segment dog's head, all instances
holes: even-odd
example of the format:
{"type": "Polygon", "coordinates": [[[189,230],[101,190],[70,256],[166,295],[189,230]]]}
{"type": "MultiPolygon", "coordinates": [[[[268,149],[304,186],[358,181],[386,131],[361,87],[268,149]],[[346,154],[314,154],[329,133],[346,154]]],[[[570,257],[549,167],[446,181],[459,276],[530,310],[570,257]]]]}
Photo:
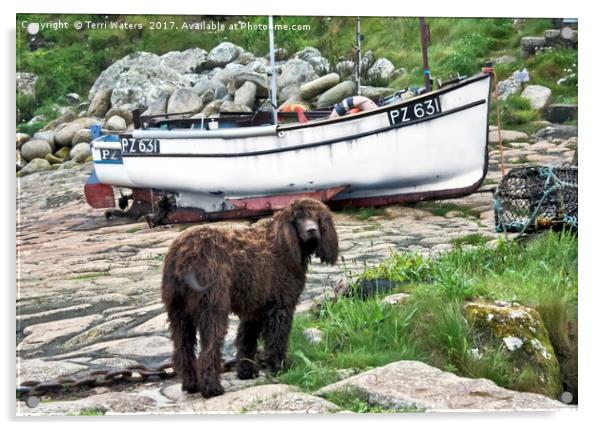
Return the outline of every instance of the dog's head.
{"type": "Polygon", "coordinates": [[[274,224],[277,245],[284,247],[293,254],[295,261],[303,261],[313,254],[320,258],[322,262],[332,264],[336,262],[338,254],[338,240],[331,214],[327,206],[317,200],[309,199],[301,199],[295,201],[275,215],[274,224]]]}

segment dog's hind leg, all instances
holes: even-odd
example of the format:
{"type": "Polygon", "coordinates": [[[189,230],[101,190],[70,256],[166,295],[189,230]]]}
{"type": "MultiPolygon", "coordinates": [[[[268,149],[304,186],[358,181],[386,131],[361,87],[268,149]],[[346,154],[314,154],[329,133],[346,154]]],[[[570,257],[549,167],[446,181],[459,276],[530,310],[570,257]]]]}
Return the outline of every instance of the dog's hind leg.
{"type": "Polygon", "coordinates": [[[183,311],[184,307],[183,304],[172,303],[168,308],[168,316],[170,323],[170,328],[174,344],[173,363],[174,368],[182,380],[182,390],[190,393],[199,392],[199,385],[195,367],[195,348],[197,343],[196,334],[196,328],[192,319],[183,311]]]}
{"type": "Polygon", "coordinates": [[[250,379],[255,378],[258,374],[258,365],[254,362],[257,349],[257,343],[260,331],[261,331],[261,322],[259,321],[246,319],[242,318],[240,322],[238,329],[237,337],[235,342],[237,350],[237,362],[236,366],[237,370],[237,376],[241,379],[250,379]]]}
{"type": "Polygon", "coordinates": [[[294,309],[282,306],[276,306],[267,310],[262,331],[264,342],[264,351],[262,363],[268,370],[274,373],[284,368],[288,344],[288,339],[292,325],[293,315],[294,309]]]}
{"type": "Polygon", "coordinates": [[[199,374],[200,390],[203,397],[207,398],[223,394],[224,390],[220,382],[220,374],[222,366],[221,357],[221,352],[228,325],[228,313],[227,308],[214,304],[210,304],[201,310],[199,327],[201,342],[201,352],[198,359],[197,364],[199,374]]]}

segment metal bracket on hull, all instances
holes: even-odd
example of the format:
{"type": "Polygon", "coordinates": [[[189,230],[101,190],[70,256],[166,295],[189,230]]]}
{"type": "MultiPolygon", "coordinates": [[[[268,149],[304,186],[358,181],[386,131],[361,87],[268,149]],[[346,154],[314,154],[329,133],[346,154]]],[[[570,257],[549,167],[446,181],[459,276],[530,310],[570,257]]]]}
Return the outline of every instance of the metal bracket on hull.
{"type": "Polygon", "coordinates": [[[265,211],[281,209],[288,205],[292,201],[301,198],[312,198],[323,202],[327,202],[333,199],[348,187],[347,185],[344,186],[334,187],[316,191],[268,196],[263,196],[235,199],[226,199],[237,208],[252,211],[265,211]]]}

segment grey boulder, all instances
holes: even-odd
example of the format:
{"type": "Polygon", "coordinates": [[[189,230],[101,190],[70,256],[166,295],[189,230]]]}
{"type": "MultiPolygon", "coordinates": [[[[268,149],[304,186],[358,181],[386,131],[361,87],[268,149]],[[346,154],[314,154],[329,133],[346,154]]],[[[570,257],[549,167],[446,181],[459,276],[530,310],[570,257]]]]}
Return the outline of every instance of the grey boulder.
{"type": "Polygon", "coordinates": [[[368,403],[391,409],[403,410],[409,407],[429,411],[500,411],[504,410],[517,411],[552,411],[567,408],[564,404],[540,394],[517,392],[502,388],[489,380],[464,378],[417,361],[398,361],[351,377],[327,386],[314,393],[321,396],[336,391],[352,390],[355,394],[364,395],[368,403]]]}
{"type": "Polygon", "coordinates": [[[253,83],[247,80],[240,88],[235,91],[234,99],[234,103],[238,105],[242,105],[252,109],[255,103],[255,98],[257,91],[257,86],[253,83]]]}
{"type": "Polygon", "coordinates": [[[322,94],[318,99],[317,103],[317,107],[319,108],[333,105],[339,102],[348,97],[356,95],[357,91],[357,86],[355,82],[351,81],[343,81],[322,94]]]}
{"type": "Polygon", "coordinates": [[[177,89],[170,97],[167,104],[167,113],[183,113],[185,112],[194,114],[200,112],[203,106],[201,101],[196,92],[191,89],[177,89]]]}
{"type": "Polygon", "coordinates": [[[79,163],[83,163],[91,154],[90,145],[87,143],[79,143],[73,147],[70,152],[70,157],[72,161],[79,163]]]}
{"type": "Polygon", "coordinates": [[[200,70],[207,58],[207,51],[200,48],[193,48],[183,51],[172,51],[165,54],[160,57],[160,64],[170,68],[181,74],[196,73],[200,70]]]}
{"type": "Polygon", "coordinates": [[[227,94],[227,90],[225,85],[221,82],[217,80],[209,79],[205,79],[196,84],[192,89],[197,95],[201,95],[210,89],[213,90],[215,99],[221,99],[227,94]]]}
{"type": "Polygon", "coordinates": [[[335,73],[331,73],[317,79],[304,84],[300,86],[300,94],[303,99],[309,100],[329,89],[338,84],[340,80],[339,74],[335,73]]]}
{"type": "Polygon", "coordinates": [[[336,73],[338,73],[341,79],[343,80],[355,74],[355,62],[347,60],[345,60],[340,62],[335,65],[335,69],[336,73]]]}
{"type": "Polygon", "coordinates": [[[42,140],[43,140],[47,141],[53,151],[56,149],[55,135],[55,131],[46,130],[48,131],[39,131],[34,134],[33,139],[42,140]]]}
{"type": "Polygon", "coordinates": [[[142,114],[142,116],[148,116],[161,115],[166,113],[167,104],[169,97],[168,95],[162,95],[157,99],[150,103],[148,107],[142,114]]]}
{"type": "Polygon", "coordinates": [[[107,120],[105,126],[107,130],[118,131],[124,130],[127,128],[127,124],[125,120],[121,117],[116,115],[114,115],[107,120]]]}
{"type": "Polygon", "coordinates": [[[384,58],[378,58],[370,68],[367,73],[367,79],[368,83],[381,84],[385,84],[389,82],[395,70],[395,66],[388,59],[384,58]]]}
{"type": "Polygon", "coordinates": [[[91,101],[87,111],[87,116],[104,117],[107,112],[111,106],[111,101],[112,89],[101,89],[95,93],[91,101]]]}
{"type": "Polygon", "coordinates": [[[229,101],[225,101],[221,104],[220,108],[220,112],[251,112],[252,110],[248,106],[244,105],[237,104],[233,102],[229,101]]]}
{"type": "Polygon", "coordinates": [[[310,63],[300,58],[296,58],[288,61],[282,66],[282,72],[277,78],[277,85],[279,89],[291,86],[298,86],[316,79],[319,77],[310,63]]]}
{"type": "Polygon", "coordinates": [[[236,60],[244,50],[230,42],[223,42],[217,46],[210,51],[207,57],[207,61],[205,67],[211,68],[216,67],[222,67],[236,60]]]}
{"type": "Polygon", "coordinates": [[[20,176],[25,176],[34,173],[49,170],[50,168],[50,164],[46,159],[35,158],[29,162],[26,166],[21,169],[19,173],[20,176]]]}
{"type": "Polygon", "coordinates": [[[117,116],[123,118],[125,121],[127,125],[132,124],[133,122],[133,115],[131,111],[130,110],[123,107],[113,107],[105,114],[104,118],[107,120],[113,116],[117,116]]]}
{"type": "Polygon", "coordinates": [[[21,154],[24,160],[29,161],[37,158],[42,159],[48,154],[52,154],[52,149],[50,145],[47,141],[39,139],[35,139],[27,142],[21,147],[21,154]]]}
{"type": "Polygon", "coordinates": [[[524,90],[521,95],[524,98],[528,99],[531,105],[532,109],[539,111],[544,110],[550,103],[552,96],[552,91],[548,88],[544,86],[538,85],[529,85],[524,90]]]}

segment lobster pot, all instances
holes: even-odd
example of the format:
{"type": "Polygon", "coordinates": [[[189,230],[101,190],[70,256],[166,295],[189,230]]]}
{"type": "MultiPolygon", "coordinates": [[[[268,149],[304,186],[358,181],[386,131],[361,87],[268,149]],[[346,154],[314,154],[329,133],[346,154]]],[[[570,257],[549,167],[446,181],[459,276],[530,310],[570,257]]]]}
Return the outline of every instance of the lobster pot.
{"type": "Polygon", "coordinates": [[[574,166],[530,166],[532,167],[515,168],[503,177],[495,194],[495,215],[496,231],[501,232],[525,232],[548,228],[566,226],[577,229],[578,225],[578,168],[574,166]]]}

